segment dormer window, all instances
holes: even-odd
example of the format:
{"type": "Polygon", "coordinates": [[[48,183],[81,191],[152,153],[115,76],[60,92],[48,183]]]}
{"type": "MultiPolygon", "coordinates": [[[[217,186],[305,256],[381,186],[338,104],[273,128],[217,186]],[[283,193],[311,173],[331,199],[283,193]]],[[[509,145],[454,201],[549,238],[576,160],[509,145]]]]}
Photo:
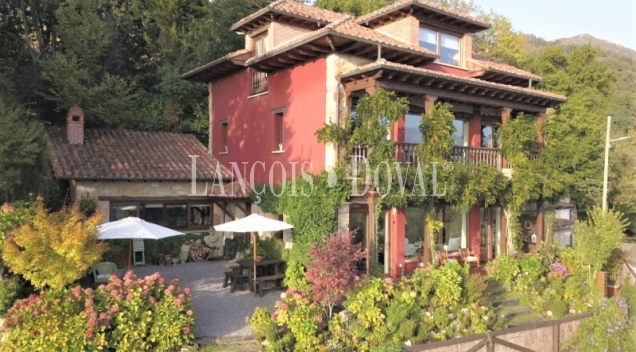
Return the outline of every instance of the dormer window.
{"type": "Polygon", "coordinates": [[[440,57],[437,61],[447,64],[457,66],[461,66],[461,54],[460,37],[450,34],[441,32],[427,28],[421,27],[419,33],[419,46],[425,48],[437,53],[440,57]]]}
{"type": "Polygon", "coordinates": [[[257,36],[253,37],[253,43],[254,55],[257,56],[263,55],[267,50],[267,32],[264,33],[257,36]]]}

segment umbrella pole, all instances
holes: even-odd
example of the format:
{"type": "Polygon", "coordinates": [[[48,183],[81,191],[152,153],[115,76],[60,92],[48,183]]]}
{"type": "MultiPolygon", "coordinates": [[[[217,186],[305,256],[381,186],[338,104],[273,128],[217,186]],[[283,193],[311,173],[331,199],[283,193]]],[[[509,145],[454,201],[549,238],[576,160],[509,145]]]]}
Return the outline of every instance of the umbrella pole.
{"type": "Polygon", "coordinates": [[[256,252],[257,248],[256,237],[254,232],[252,232],[253,244],[253,289],[256,294],[256,252]]]}
{"type": "Polygon", "coordinates": [[[131,264],[132,250],[132,246],[133,240],[131,239],[129,243],[129,247],[128,264],[128,270],[132,269],[131,268],[131,264]]]}

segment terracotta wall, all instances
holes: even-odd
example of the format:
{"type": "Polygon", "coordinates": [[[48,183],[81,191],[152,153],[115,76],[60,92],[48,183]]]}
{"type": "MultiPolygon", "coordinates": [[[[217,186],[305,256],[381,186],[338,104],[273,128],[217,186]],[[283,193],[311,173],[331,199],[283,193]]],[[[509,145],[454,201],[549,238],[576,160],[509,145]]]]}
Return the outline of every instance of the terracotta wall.
{"type": "Polygon", "coordinates": [[[254,181],[268,183],[271,171],[273,183],[279,183],[283,178],[283,170],[289,182],[293,172],[299,173],[303,162],[311,162],[311,171],[316,173],[324,169],[325,148],[323,144],[317,142],[315,132],[324,125],[325,118],[326,80],[325,60],[321,58],[311,62],[275,73],[268,77],[268,93],[251,96],[252,77],[250,71],[246,70],[217,81],[211,86],[213,103],[211,120],[213,155],[227,167],[231,167],[231,162],[237,162],[243,178],[249,177],[250,171],[254,170],[254,181]],[[274,112],[275,109],[285,109],[283,120],[284,130],[283,153],[275,149],[277,135],[274,112]],[[221,121],[228,120],[228,153],[223,153],[221,121]]]}
{"type": "Polygon", "coordinates": [[[414,16],[408,16],[398,20],[390,23],[384,26],[376,28],[375,30],[382,33],[405,42],[414,45],[419,45],[419,22],[414,16]]]}

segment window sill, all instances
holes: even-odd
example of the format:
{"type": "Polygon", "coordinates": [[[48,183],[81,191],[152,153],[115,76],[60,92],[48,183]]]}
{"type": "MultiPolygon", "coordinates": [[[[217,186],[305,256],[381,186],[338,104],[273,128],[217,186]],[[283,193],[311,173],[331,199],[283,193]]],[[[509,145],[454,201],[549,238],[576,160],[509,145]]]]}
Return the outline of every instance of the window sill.
{"type": "Polygon", "coordinates": [[[252,94],[247,97],[247,99],[249,99],[261,96],[266,95],[270,92],[266,91],[264,91],[264,92],[252,94]]]}
{"type": "Polygon", "coordinates": [[[460,65],[455,65],[447,63],[445,63],[437,60],[432,63],[437,64],[444,66],[457,69],[466,70],[467,70],[467,68],[460,65]]]}
{"type": "Polygon", "coordinates": [[[272,151],[272,154],[280,154],[284,153],[284,150],[275,150],[277,151],[272,151]]]}

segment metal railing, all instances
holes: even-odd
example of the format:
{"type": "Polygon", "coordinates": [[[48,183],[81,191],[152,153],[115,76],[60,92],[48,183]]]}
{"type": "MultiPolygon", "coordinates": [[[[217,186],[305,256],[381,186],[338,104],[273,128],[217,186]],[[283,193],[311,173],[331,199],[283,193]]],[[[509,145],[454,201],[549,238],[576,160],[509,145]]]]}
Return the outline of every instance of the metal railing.
{"type": "Polygon", "coordinates": [[[268,82],[267,73],[263,72],[256,71],[252,71],[252,94],[257,94],[262,93],[268,91],[268,82]]]}

